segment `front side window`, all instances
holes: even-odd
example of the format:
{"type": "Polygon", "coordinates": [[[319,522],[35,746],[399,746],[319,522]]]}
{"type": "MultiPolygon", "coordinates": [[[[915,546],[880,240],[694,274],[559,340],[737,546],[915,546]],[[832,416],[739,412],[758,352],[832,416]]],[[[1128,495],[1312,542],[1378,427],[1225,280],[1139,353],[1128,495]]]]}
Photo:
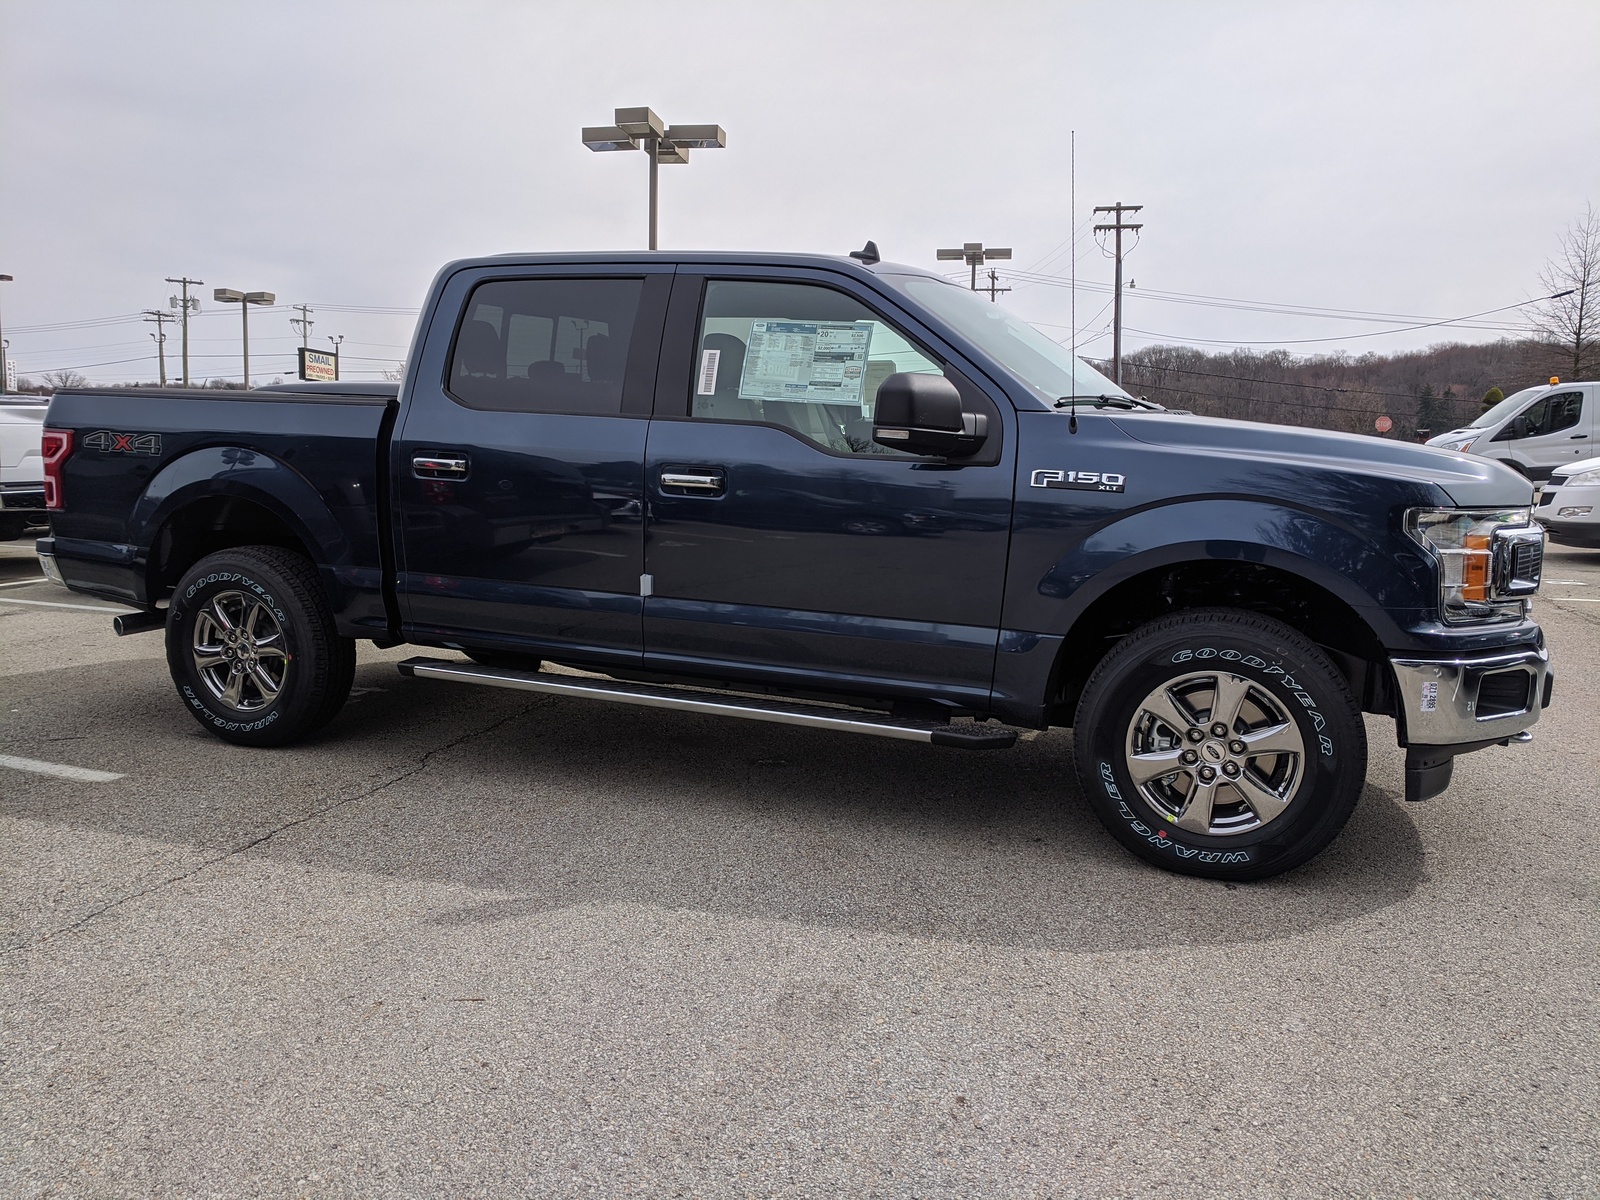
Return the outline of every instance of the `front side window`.
{"type": "Polygon", "coordinates": [[[1549,395],[1531,406],[1523,416],[1524,430],[1522,436],[1531,437],[1558,432],[1576,426],[1580,420],[1582,407],[1582,393],[1577,391],[1549,395]]]}
{"type": "Polygon", "coordinates": [[[846,294],[812,284],[712,280],[707,284],[696,364],[691,415],[704,419],[759,422],[783,426],[828,451],[850,454],[904,456],[871,440],[877,389],[892,374],[903,372],[942,374],[941,367],[873,311],[846,294]]]}
{"type": "Polygon", "coordinates": [[[448,392],[468,407],[504,411],[615,414],[621,411],[624,372],[643,285],[641,279],[538,279],[489,281],[479,285],[469,298],[451,359],[448,392]]]}

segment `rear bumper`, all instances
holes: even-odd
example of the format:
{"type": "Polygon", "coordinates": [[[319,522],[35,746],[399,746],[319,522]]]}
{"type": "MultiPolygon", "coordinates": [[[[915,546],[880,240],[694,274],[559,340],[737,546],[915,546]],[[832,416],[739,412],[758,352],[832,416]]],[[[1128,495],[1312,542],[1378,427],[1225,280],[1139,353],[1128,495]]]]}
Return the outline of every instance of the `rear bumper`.
{"type": "Polygon", "coordinates": [[[1442,792],[1449,783],[1455,755],[1517,739],[1534,725],[1553,697],[1553,677],[1547,653],[1543,646],[1443,658],[1392,658],[1401,741],[1407,749],[1406,799],[1421,800],[1442,792]]]}
{"type": "Polygon", "coordinates": [[[36,513],[43,520],[46,513],[43,483],[0,484],[0,510],[8,512],[27,512],[36,513]]]}

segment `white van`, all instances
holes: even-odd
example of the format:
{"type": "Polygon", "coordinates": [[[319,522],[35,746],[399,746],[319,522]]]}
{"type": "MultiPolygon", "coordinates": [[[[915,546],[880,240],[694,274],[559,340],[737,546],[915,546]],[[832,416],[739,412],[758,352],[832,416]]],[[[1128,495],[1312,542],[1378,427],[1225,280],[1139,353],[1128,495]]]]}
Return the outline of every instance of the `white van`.
{"type": "Polygon", "coordinates": [[[1548,479],[1554,471],[1595,455],[1600,435],[1595,413],[1600,401],[1600,382],[1564,384],[1554,381],[1515,393],[1478,417],[1468,426],[1429,439],[1428,445],[1486,456],[1509,464],[1533,481],[1548,479]]]}

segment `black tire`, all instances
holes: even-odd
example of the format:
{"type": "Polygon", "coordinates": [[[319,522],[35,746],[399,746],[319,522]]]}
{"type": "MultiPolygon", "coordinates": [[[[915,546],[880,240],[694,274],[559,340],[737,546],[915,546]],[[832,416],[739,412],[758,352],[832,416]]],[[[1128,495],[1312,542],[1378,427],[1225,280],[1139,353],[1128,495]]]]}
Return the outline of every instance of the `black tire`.
{"type": "Polygon", "coordinates": [[[1312,641],[1277,620],[1236,609],[1189,610],[1152,621],[1120,641],[1097,667],[1085,687],[1075,718],[1076,759],[1086,798],[1111,834],[1133,853],[1167,870],[1216,879],[1247,880],[1272,876],[1307,862],[1333,840],[1352,813],[1366,777],[1366,736],[1360,710],[1344,678],[1312,641]]]}
{"type": "Polygon", "coordinates": [[[26,517],[17,515],[7,514],[0,516],[0,541],[11,541],[22,537],[30,522],[26,517]]]}
{"type": "Polygon", "coordinates": [[[355,643],[339,635],[313,565],[302,556],[276,546],[245,546],[215,553],[199,561],[176,586],[168,616],[166,646],[170,673],[188,710],[208,731],[227,742],[260,747],[285,745],[330,722],[346,702],[355,674],[355,643]]]}

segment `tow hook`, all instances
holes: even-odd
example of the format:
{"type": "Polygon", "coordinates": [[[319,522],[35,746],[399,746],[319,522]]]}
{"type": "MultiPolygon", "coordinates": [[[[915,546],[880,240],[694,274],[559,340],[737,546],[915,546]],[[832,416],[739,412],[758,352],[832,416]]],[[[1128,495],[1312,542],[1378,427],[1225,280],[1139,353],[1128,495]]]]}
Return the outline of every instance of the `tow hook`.
{"type": "Polygon", "coordinates": [[[1530,730],[1524,730],[1501,741],[1499,745],[1504,746],[1529,744],[1533,739],[1533,732],[1530,730]]]}

